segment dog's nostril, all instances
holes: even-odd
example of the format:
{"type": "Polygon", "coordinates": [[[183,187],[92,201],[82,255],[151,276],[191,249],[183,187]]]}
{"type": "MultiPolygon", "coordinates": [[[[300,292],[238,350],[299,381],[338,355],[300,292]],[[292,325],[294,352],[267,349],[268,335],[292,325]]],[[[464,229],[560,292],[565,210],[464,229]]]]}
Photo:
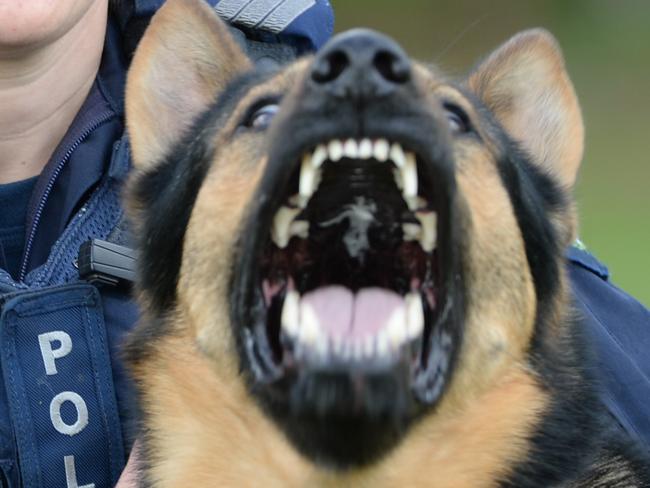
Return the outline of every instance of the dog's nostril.
{"type": "Polygon", "coordinates": [[[388,50],[380,50],[374,55],[373,64],[375,68],[381,75],[387,81],[398,84],[407,83],[410,79],[410,64],[407,58],[398,55],[388,50]]]}
{"type": "Polygon", "coordinates": [[[312,79],[318,83],[327,83],[336,80],[350,64],[350,61],[347,54],[341,50],[335,50],[317,61],[312,72],[312,79]]]}

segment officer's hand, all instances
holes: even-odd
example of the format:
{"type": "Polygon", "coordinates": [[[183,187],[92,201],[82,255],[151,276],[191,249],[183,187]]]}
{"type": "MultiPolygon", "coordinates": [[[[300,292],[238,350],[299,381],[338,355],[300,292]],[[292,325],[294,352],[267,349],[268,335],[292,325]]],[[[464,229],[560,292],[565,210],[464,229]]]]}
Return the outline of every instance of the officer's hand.
{"type": "Polygon", "coordinates": [[[137,462],[139,443],[136,441],[131,452],[129,459],[125,468],[119,479],[117,484],[114,488],[137,488],[138,485],[137,480],[137,462]]]}

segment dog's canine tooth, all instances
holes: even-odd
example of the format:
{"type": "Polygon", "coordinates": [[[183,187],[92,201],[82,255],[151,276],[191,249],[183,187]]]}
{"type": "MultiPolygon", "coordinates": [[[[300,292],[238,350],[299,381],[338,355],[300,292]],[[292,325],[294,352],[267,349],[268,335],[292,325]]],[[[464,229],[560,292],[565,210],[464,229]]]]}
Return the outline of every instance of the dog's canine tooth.
{"type": "Polygon", "coordinates": [[[409,152],[405,154],[404,160],[404,164],[401,168],[402,178],[404,187],[403,190],[403,194],[408,204],[408,199],[417,197],[418,186],[418,182],[416,158],[414,154],[409,152]]]}
{"type": "Polygon", "coordinates": [[[401,145],[397,143],[393,143],[390,148],[389,157],[396,166],[401,169],[405,165],[406,159],[404,151],[401,145]]]}
{"type": "Polygon", "coordinates": [[[385,162],[388,158],[389,154],[389,142],[385,139],[379,139],[374,142],[373,148],[373,152],[374,158],[381,162],[385,162]]]}
{"type": "Polygon", "coordinates": [[[309,222],[304,220],[295,220],[290,224],[289,231],[289,239],[294,236],[304,239],[308,238],[309,234],[309,222]]]}
{"type": "Polygon", "coordinates": [[[300,295],[295,289],[287,292],[284,301],[281,316],[281,326],[283,331],[284,331],[293,339],[297,338],[300,327],[300,295]]]}
{"type": "Polygon", "coordinates": [[[343,146],[343,154],[347,157],[353,159],[357,159],[359,151],[357,141],[353,139],[348,139],[343,146]]]}
{"type": "Polygon", "coordinates": [[[400,307],[393,312],[386,326],[385,331],[387,334],[389,345],[393,351],[397,350],[404,342],[406,338],[406,315],[404,307],[400,307]]]}
{"type": "Polygon", "coordinates": [[[313,194],[320,183],[321,173],[319,169],[313,165],[313,157],[307,154],[302,161],[299,182],[299,194],[304,207],[309,199],[313,194]]]}
{"type": "Polygon", "coordinates": [[[418,210],[425,209],[427,206],[427,201],[423,198],[419,196],[414,196],[416,197],[411,196],[407,197],[403,195],[404,200],[405,200],[410,211],[414,212],[418,210]]]}
{"type": "Polygon", "coordinates": [[[402,226],[403,236],[403,240],[408,242],[409,241],[419,241],[422,233],[422,229],[420,225],[413,223],[403,223],[402,226]]]}
{"type": "Polygon", "coordinates": [[[334,162],[339,161],[343,155],[343,144],[338,140],[333,140],[329,142],[328,147],[329,159],[334,162]]]}
{"type": "Polygon", "coordinates": [[[384,357],[388,355],[389,351],[389,341],[388,334],[386,330],[381,330],[377,335],[375,339],[375,350],[378,357],[384,357]]]}
{"type": "Polygon", "coordinates": [[[313,349],[313,348],[317,347],[319,341],[323,339],[322,336],[319,320],[311,305],[301,300],[300,307],[300,328],[299,341],[303,344],[313,349]]]}
{"type": "Polygon", "coordinates": [[[271,238],[278,248],[282,248],[286,247],[291,237],[291,225],[295,218],[300,212],[301,208],[292,208],[285,206],[281,206],[274,216],[273,223],[271,229],[271,238]]]}
{"type": "Polygon", "coordinates": [[[367,138],[363,138],[359,143],[358,148],[358,157],[361,159],[368,159],[372,157],[373,153],[373,145],[371,140],[367,138]]]}
{"type": "Polygon", "coordinates": [[[422,248],[425,252],[431,252],[436,248],[437,238],[437,214],[431,210],[427,212],[416,212],[416,217],[420,223],[422,230],[419,241],[422,248]]]}
{"type": "Polygon", "coordinates": [[[316,148],[312,154],[311,158],[311,162],[312,166],[316,168],[320,168],[327,159],[328,155],[328,151],[325,145],[320,144],[316,148]]]}
{"type": "Polygon", "coordinates": [[[407,336],[408,340],[412,340],[422,335],[424,328],[424,314],[421,296],[419,292],[412,292],[407,294],[405,298],[406,303],[407,331],[407,336]]]}

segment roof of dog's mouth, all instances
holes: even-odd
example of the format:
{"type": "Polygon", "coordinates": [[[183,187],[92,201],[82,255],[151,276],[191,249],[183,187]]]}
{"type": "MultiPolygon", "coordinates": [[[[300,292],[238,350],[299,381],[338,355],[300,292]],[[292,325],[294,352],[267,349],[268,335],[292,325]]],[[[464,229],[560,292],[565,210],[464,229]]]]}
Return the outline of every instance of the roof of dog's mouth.
{"type": "Polygon", "coordinates": [[[450,213],[451,183],[439,172],[433,171],[428,156],[415,152],[407,145],[389,138],[335,138],[296,151],[292,168],[284,184],[276,187],[251,215],[233,285],[233,323],[247,325],[237,328],[246,361],[259,383],[270,384],[300,371],[333,372],[356,375],[377,374],[399,367],[409,371],[409,385],[424,402],[434,401],[431,391],[437,390],[452,359],[451,335],[435,325],[447,316],[450,276],[456,271],[444,265],[451,250],[450,213]]]}

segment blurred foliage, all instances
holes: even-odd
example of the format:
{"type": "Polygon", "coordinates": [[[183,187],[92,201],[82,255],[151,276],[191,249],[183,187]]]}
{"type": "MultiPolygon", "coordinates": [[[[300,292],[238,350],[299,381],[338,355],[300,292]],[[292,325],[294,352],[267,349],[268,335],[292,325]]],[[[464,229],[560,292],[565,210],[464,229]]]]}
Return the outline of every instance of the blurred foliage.
{"type": "Polygon", "coordinates": [[[444,0],[332,0],[336,14],[338,31],[361,26],[374,28],[390,35],[400,42],[412,56],[424,61],[432,61],[454,75],[463,75],[479,60],[516,32],[531,27],[545,27],[557,37],[564,51],[567,66],[582,105],[586,126],[586,150],[576,192],[581,220],[580,232],[582,240],[594,254],[609,266],[613,282],[650,306],[650,287],[645,279],[650,273],[650,66],[650,0],[444,0]]]}

